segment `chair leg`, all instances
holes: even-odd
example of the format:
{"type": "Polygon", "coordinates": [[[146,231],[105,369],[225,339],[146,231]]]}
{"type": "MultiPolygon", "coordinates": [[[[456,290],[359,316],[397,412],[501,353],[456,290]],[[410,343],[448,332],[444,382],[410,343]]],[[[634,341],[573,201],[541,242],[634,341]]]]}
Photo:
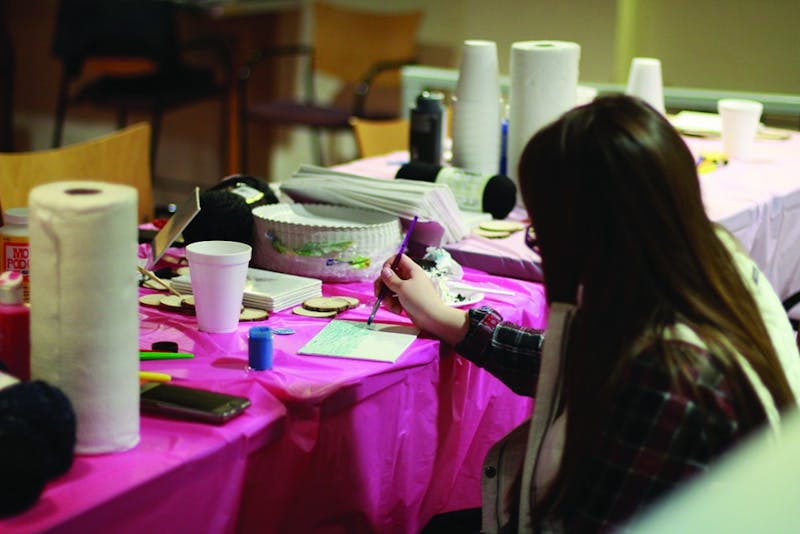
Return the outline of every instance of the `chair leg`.
{"type": "Polygon", "coordinates": [[[230,137],[229,126],[230,108],[228,98],[226,94],[223,94],[220,100],[220,129],[219,138],[220,148],[219,152],[220,156],[220,178],[226,176],[228,173],[228,159],[229,135],[230,137]]]}
{"type": "Polygon", "coordinates": [[[320,128],[314,128],[312,132],[311,141],[311,146],[312,156],[315,160],[316,165],[323,166],[325,161],[323,148],[322,141],[323,130],[320,128]]]}
{"type": "Polygon", "coordinates": [[[120,106],[117,108],[116,121],[116,126],[118,130],[124,128],[127,124],[127,108],[124,106],[120,106]]]}
{"type": "Polygon", "coordinates": [[[231,113],[239,113],[239,167],[238,171],[242,174],[247,174],[247,170],[249,166],[248,161],[248,122],[246,98],[244,87],[244,82],[240,81],[238,87],[238,110],[230,110],[231,113]]]}
{"type": "Polygon", "coordinates": [[[151,135],[150,156],[151,176],[151,180],[155,181],[155,177],[157,150],[160,134],[163,109],[158,105],[153,108],[151,121],[152,129],[151,135]]]}
{"type": "Polygon", "coordinates": [[[52,147],[56,148],[61,146],[63,133],[63,128],[65,120],[68,96],[68,89],[69,79],[66,70],[64,68],[59,86],[56,108],[54,130],[52,142],[52,147]]]}

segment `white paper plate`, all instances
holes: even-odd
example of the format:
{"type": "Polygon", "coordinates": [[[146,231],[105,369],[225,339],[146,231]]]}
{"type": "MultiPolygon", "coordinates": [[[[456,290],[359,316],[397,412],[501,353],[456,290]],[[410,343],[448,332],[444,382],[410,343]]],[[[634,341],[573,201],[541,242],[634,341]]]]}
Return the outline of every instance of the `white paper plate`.
{"type": "Polygon", "coordinates": [[[252,265],[259,268],[338,282],[373,280],[385,260],[395,252],[402,238],[400,223],[396,216],[372,210],[340,206],[313,204],[272,204],[253,209],[255,237],[252,265]]]}
{"type": "Polygon", "coordinates": [[[444,300],[445,304],[451,307],[456,307],[469,306],[477,303],[481,301],[485,298],[485,294],[483,292],[463,293],[454,292],[449,294],[444,300]],[[459,295],[463,297],[463,299],[458,299],[459,295]]]}
{"type": "Polygon", "coordinates": [[[258,207],[253,210],[254,217],[294,226],[302,226],[316,230],[322,229],[331,230],[353,229],[358,230],[382,225],[397,226],[398,217],[375,210],[330,205],[314,204],[273,204],[258,207]]]}

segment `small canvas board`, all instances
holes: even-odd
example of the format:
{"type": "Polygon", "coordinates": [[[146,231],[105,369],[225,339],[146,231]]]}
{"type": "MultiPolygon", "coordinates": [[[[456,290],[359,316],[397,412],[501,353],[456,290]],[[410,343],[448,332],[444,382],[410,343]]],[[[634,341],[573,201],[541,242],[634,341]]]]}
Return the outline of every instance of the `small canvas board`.
{"type": "Polygon", "coordinates": [[[164,226],[160,229],[151,242],[150,253],[146,265],[146,269],[152,269],[165,252],[175,241],[193,219],[200,212],[199,191],[199,187],[195,187],[188,197],[179,204],[176,210],[164,226]]]}
{"type": "Polygon", "coordinates": [[[298,354],[335,357],[388,362],[395,362],[419,335],[419,329],[411,326],[373,323],[371,326],[364,322],[337,320],[332,320],[320,332],[298,351],[298,354]]]}
{"type": "MultiPolygon", "coordinates": [[[[248,268],[246,284],[244,290],[243,301],[245,305],[273,312],[282,310],[297,305],[309,298],[322,295],[322,280],[253,268],[248,268]]],[[[182,275],[171,279],[171,284],[174,288],[182,293],[192,293],[191,279],[190,275],[182,275]]]]}

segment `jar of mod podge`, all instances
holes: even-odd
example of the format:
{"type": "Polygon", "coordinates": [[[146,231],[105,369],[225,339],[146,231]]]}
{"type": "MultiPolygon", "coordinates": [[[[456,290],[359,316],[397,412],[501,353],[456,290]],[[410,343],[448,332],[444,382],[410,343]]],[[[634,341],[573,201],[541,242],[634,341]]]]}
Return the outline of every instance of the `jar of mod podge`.
{"type": "Polygon", "coordinates": [[[20,380],[26,381],[30,380],[30,308],[23,303],[23,296],[22,275],[18,272],[0,272],[0,361],[11,375],[20,380]]]}
{"type": "Polygon", "coordinates": [[[4,225],[0,229],[0,262],[1,260],[0,271],[15,271],[21,273],[23,277],[23,287],[24,301],[29,303],[29,271],[30,253],[28,235],[28,218],[29,212],[27,206],[4,209],[3,216],[4,225]]]}

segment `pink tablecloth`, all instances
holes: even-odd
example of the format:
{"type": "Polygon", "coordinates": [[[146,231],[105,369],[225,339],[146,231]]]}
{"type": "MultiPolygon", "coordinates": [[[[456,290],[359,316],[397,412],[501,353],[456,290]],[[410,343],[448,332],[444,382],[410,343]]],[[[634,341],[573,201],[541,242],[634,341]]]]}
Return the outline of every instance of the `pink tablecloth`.
{"type": "MultiPolygon", "coordinates": [[[[244,415],[221,427],[142,416],[142,442],[128,453],[78,458],[68,474],[49,485],[40,501],[29,512],[0,522],[0,531],[119,532],[416,532],[434,513],[479,505],[480,465],[489,446],[530,414],[532,400],[516,396],[501,383],[428,336],[421,335],[395,364],[298,355],[295,351],[322,328],[328,320],[298,317],[284,310],[259,323],[242,323],[235,334],[199,334],[194,318],[144,307],[140,308],[142,348],[160,340],[177,340],[181,350],[195,353],[195,359],[142,362],[142,369],[170,373],[176,383],[245,395],[253,402],[244,415]],[[296,334],[274,337],[274,370],[247,372],[247,330],[254,324],[293,328],[296,334]]],[[[529,326],[545,326],[545,303],[541,286],[530,282],[504,279],[466,268],[466,281],[514,291],[514,297],[488,295],[483,302],[501,311],[507,319],[529,326]]],[[[343,319],[366,320],[372,299],[370,283],[323,285],[325,295],[351,295],[362,299],[362,305],[339,316],[343,319]]],[[[381,310],[376,321],[408,323],[406,319],[381,310]]]]}

